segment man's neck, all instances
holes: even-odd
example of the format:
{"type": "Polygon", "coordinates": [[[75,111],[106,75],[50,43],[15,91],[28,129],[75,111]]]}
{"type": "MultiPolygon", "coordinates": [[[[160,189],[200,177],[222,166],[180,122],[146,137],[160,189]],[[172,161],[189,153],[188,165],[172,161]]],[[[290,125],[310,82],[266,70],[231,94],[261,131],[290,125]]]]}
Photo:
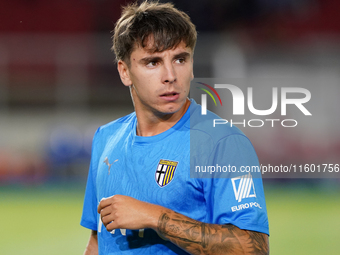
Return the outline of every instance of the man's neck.
{"type": "Polygon", "coordinates": [[[136,132],[138,136],[152,136],[157,135],[169,129],[175,125],[183,116],[189,107],[191,102],[188,98],[183,105],[180,110],[175,113],[171,114],[167,114],[158,116],[158,115],[148,112],[147,114],[144,112],[136,110],[137,122],[137,128],[136,132]]]}

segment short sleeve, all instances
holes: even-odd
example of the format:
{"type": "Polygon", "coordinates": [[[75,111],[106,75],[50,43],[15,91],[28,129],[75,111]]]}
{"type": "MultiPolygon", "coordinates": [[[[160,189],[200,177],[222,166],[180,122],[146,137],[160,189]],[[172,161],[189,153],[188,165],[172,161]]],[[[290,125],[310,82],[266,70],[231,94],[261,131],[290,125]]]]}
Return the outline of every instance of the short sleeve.
{"type": "Polygon", "coordinates": [[[232,224],[242,229],[266,233],[269,234],[267,213],[261,173],[255,172],[251,172],[251,169],[256,169],[259,164],[257,156],[251,143],[246,136],[239,134],[234,134],[221,139],[216,145],[210,158],[210,164],[215,167],[214,171],[220,171],[221,174],[216,173],[213,178],[207,179],[203,179],[204,185],[204,195],[209,209],[207,221],[217,224],[232,224]],[[226,172],[222,171],[223,167],[226,172]],[[232,170],[238,170],[235,172],[232,170]]]}

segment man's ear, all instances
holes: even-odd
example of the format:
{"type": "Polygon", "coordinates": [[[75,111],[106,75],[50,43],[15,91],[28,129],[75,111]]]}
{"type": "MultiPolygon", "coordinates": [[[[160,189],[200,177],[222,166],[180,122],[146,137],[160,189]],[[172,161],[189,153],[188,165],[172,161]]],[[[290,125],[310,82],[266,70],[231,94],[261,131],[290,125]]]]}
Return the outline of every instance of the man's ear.
{"type": "Polygon", "coordinates": [[[130,78],[130,74],[128,66],[124,61],[120,60],[119,59],[117,66],[118,71],[122,82],[125,86],[131,86],[132,84],[132,82],[130,78]]]}

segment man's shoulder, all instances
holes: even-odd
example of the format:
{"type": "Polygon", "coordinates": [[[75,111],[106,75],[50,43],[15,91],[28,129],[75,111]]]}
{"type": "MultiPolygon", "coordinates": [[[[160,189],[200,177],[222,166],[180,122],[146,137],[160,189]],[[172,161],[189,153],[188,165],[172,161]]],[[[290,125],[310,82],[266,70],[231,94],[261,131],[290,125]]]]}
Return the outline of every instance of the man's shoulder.
{"type": "Polygon", "coordinates": [[[121,131],[125,130],[133,125],[136,120],[136,116],[135,112],[134,112],[122,117],[121,117],[106,124],[99,127],[97,131],[97,133],[106,134],[111,134],[117,131],[121,131]]]}
{"type": "Polygon", "coordinates": [[[190,125],[191,135],[196,134],[199,136],[205,135],[206,136],[210,136],[212,140],[218,140],[225,137],[232,135],[240,135],[245,136],[241,130],[235,126],[233,126],[229,123],[219,124],[223,121],[218,115],[208,110],[204,116],[201,112],[201,106],[194,102],[193,102],[190,114],[190,125]]]}

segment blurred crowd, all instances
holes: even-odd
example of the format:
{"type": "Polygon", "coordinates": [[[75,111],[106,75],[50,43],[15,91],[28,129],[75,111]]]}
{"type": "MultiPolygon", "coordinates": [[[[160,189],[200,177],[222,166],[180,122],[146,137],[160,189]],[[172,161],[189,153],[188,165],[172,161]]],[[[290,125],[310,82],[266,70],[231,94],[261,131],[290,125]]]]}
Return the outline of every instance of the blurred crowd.
{"type": "MultiPolygon", "coordinates": [[[[110,33],[121,12],[121,6],[132,1],[122,0],[60,0],[56,1],[30,0],[11,0],[0,4],[0,102],[0,184],[17,183],[39,183],[52,180],[84,180],[90,159],[92,136],[98,126],[110,121],[132,110],[129,93],[120,83],[111,50],[110,33]]],[[[337,128],[339,103],[335,102],[340,94],[340,14],[340,2],[333,0],[237,0],[174,0],[175,6],[189,14],[199,33],[195,62],[196,77],[219,77],[230,74],[243,79],[256,76],[266,76],[269,81],[266,88],[276,86],[273,81],[284,76],[290,85],[305,87],[311,90],[314,101],[310,106],[314,114],[313,121],[301,121],[301,127],[294,130],[271,129],[260,132],[250,130],[248,134],[253,140],[261,160],[275,164],[307,162],[324,163],[336,162],[340,153],[340,135],[337,128]],[[327,88],[326,93],[320,84],[327,88]]]]}

